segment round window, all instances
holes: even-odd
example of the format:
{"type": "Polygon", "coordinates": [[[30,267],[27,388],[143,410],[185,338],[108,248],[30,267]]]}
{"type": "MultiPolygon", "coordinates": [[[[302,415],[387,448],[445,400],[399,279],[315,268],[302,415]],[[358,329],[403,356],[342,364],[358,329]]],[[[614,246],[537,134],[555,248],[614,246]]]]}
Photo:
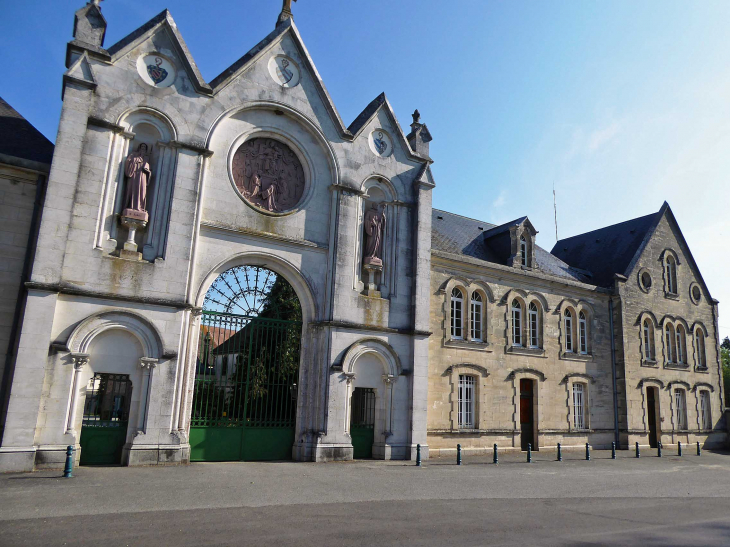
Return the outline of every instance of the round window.
{"type": "Polygon", "coordinates": [[[701,291],[699,286],[697,285],[693,285],[691,289],[691,294],[692,298],[695,303],[699,303],[699,302],[701,298],[701,291]]]}
{"type": "Polygon", "coordinates": [[[645,271],[641,274],[640,278],[641,284],[643,289],[647,291],[651,288],[652,284],[652,280],[650,275],[649,272],[645,271]]]}

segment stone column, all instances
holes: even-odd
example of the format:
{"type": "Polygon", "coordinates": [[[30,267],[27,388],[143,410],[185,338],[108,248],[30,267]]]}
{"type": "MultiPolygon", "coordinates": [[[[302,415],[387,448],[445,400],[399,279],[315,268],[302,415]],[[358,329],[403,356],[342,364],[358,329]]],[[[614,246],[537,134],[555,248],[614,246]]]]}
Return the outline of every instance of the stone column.
{"type": "Polygon", "coordinates": [[[191,312],[187,355],[181,357],[185,360],[185,364],[183,368],[184,380],[180,401],[180,415],[178,421],[179,431],[185,432],[189,432],[189,423],[192,410],[192,396],[194,389],[194,381],[197,362],[198,347],[200,334],[202,312],[202,308],[194,308],[191,312]]]}
{"type": "Polygon", "coordinates": [[[382,377],[385,385],[384,396],[385,410],[383,434],[385,441],[392,433],[393,395],[393,390],[395,381],[397,377],[392,375],[388,374],[382,377]]]}
{"type": "Polygon", "coordinates": [[[144,357],[140,359],[140,366],[143,370],[143,378],[142,393],[140,398],[138,416],[138,423],[137,434],[142,434],[146,433],[146,429],[150,390],[152,374],[153,369],[156,367],[158,360],[153,358],[148,358],[144,357]]]}
{"type": "Polygon", "coordinates": [[[345,407],[344,415],[345,415],[344,431],[350,434],[350,426],[352,411],[351,401],[352,393],[353,389],[352,384],[356,377],[354,373],[350,372],[342,373],[346,380],[345,407]]]}
{"type": "Polygon", "coordinates": [[[79,379],[83,366],[89,363],[89,355],[82,353],[72,353],[71,356],[74,370],[71,383],[70,404],[68,415],[68,420],[66,426],[66,434],[72,435],[75,439],[75,427],[78,403],[79,379]]]}

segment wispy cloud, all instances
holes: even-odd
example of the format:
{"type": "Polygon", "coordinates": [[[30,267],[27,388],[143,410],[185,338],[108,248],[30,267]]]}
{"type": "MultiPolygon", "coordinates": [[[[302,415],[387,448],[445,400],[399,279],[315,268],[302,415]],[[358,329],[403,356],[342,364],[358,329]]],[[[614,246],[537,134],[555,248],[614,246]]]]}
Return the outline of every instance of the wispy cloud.
{"type": "Polygon", "coordinates": [[[618,135],[621,129],[621,125],[618,121],[614,121],[603,129],[594,130],[589,136],[587,140],[587,149],[591,152],[595,152],[613,139],[617,135],[618,135]]]}
{"type": "Polygon", "coordinates": [[[507,190],[503,189],[498,196],[494,201],[492,204],[493,209],[494,208],[501,208],[505,206],[507,202],[507,190]]]}

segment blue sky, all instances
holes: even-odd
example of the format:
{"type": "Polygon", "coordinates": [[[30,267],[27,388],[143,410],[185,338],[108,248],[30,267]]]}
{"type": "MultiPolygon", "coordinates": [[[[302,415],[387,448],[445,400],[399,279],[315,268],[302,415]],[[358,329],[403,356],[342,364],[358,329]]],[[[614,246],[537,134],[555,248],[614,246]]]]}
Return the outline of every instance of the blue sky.
{"type": "MultiPolygon", "coordinates": [[[[550,250],[555,240],[552,195],[553,183],[557,193],[559,236],[565,237],[656,211],[666,199],[671,205],[714,297],[730,306],[729,213],[730,185],[730,2],[613,1],[557,1],[417,0],[300,0],[294,5],[295,21],[344,121],[348,124],[380,91],[385,91],[403,126],[409,125],[411,112],[417,107],[434,137],[431,148],[437,185],[433,206],[498,224],[527,214],[539,231],[538,244],[550,250]]],[[[0,94],[53,141],[58,121],[65,46],[71,35],[74,12],[84,0],[5,0],[0,28],[0,62],[4,68],[0,94]]],[[[282,0],[107,0],[101,3],[108,23],[107,47],[169,7],[205,79],[210,81],[272,30],[282,0]]],[[[721,336],[730,336],[730,318],[721,307],[721,336]]]]}

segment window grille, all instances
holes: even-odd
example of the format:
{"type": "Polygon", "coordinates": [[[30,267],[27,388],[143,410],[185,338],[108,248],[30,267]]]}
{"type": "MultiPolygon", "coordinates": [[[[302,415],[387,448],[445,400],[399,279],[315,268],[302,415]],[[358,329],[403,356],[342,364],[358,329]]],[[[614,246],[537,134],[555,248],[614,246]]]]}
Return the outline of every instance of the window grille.
{"type": "Polygon", "coordinates": [[[480,294],[476,292],[472,294],[471,303],[471,315],[470,322],[471,332],[470,334],[473,341],[482,342],[482,298],[480,294]]]}
{"type": "Polygon", "coordinates": [[[584,395],[585,393],[583,384],[575,383],[577,384],[573,384],[573,425],[575,429],[585,429],[585,400],[584,395]]]}
{"type": "Polygon", "coordinates": [[[466,375],[459,375],[458,411],[458,424],[459,428],[474,429],[474,397],[475,377],[466,375]]]}
{"type": "Polygon", "coordinates": [[[698,367],[702,368],[706,367],[706,360],[705,349],[704,334],[701,329],[697,328],[695,337],[697,341],[697,351],[698,367]]]}
{"type": "Polygon", "coordinates": [[[645,358],[648,360],[654,360],[654,335],[652,326],[647,318],[644,322],[644,342],[645,358]]]}
{"type": "Polygon", "coordinates": [[[682,389],[677,388],[674,392],[675,398],[675,419],[677,430],[687,430],[686,402],[685,391],[682,389]]]}
{"type": "Polygon", "coordinates": [[[457,288],[452,289],[451,302],[451,337],[454,339],[463,339],[463,297],[462,292],[457,288]]]}
{"type": "Polygon", "coordinates": [[[573,319],[572,314],[570,310],[566,310],[564,315],[565,333],[565,352],[573,352],[573,319]]]}
{"type": "Polygon", "coordinates": [[[539,348],[539,314],[537,305],[532,301],[529,306],[529,315],[530,337],[530,348],[539,348]]]}
{"type": "Polygon", "coordinates": [[[522,266],[527,267],[527,244],[525,236],[521,236],[520,241],[520,246],[521,262],[522,266]]]}
{"type": "Polygon", "coordinates": [[[711,410],[710,395],[709,391],[704,390],[700,392],[701,422],[702,429],[707,430],[713,429],[712,428],[711,410]]]}
{"type": "Polygon", "coordinates": [[[522,347],[522,325],[521,321],[522,317],[522,309],[518,300],[514,300],[512,304],[512,345],[518,347],[522,347]]]}
{"type": "Polygon", "coordinates": [[[588,353],[587,342],[587,322],[585,313],[582,310],[579,315],[579,337],[580,351],[583,355],[588,353]]]}
{"type": "Polygon", "coordinates": [[[128,375],[101,373],[97,373],[89,380],[85,399],[83,421],[83,426],[108,427],[114,427],[125,426],[129,419],[132,385],[128,375]]]}

